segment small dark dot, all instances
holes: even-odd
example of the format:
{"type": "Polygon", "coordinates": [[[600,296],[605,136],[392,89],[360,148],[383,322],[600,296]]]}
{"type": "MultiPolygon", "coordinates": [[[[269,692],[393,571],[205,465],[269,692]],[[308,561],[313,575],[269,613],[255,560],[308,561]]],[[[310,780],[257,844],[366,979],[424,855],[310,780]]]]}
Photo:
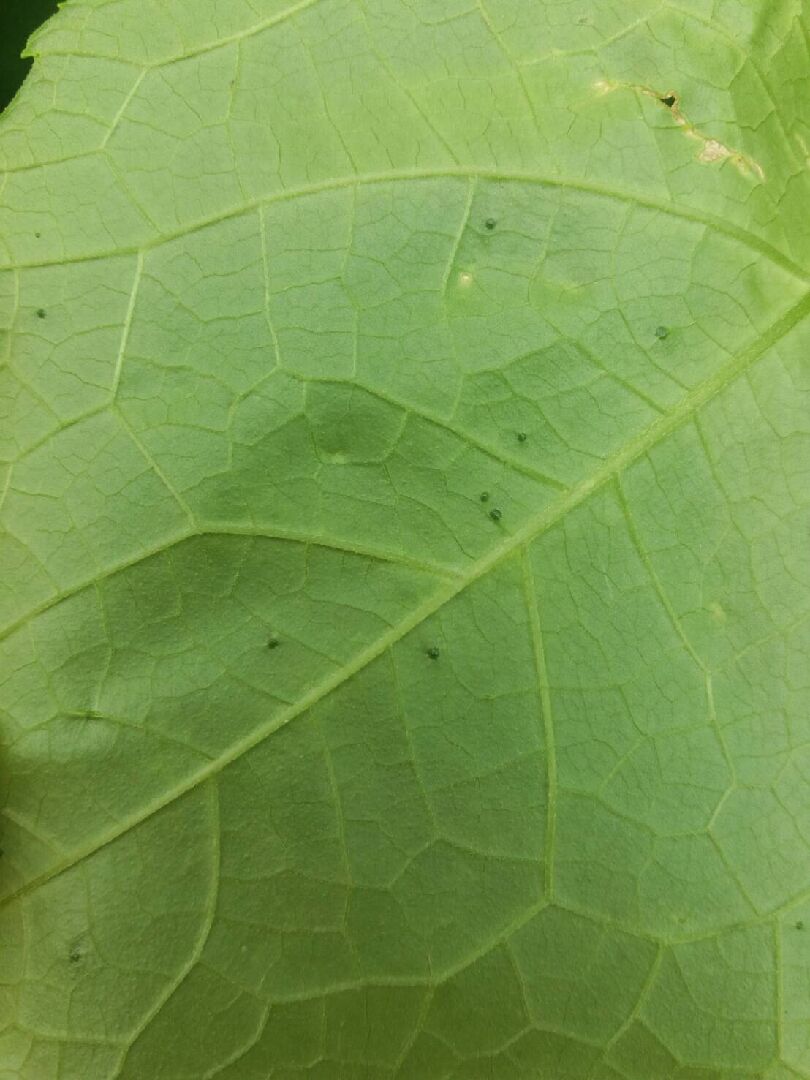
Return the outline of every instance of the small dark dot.
{"type": "Polygon", "coordinates": [[[482,503],[488,502],[490,495],[488,491],[484,491],[480,494],[479,498],[482,503]]]}
{"type": "Polygon", "coordinates": [[[38,318],[42,319],[46,318],[46,313],[45,309],[41,308],[37,310],[36,314],[38,318]]]}
{"type": "Polygon", "coordinates": [[[492,520],[496,522],[501,520],[502,516],[502,512],[499,508],[494,508],[489,511],[489,516],[492,520]]]}
{"type": "Polygon", "coordinates": [[[803,930],[805,925],[803,920],[798,920],[795,924],[795,929],[798,930],[803,930]]]}
{"type": "Polygon", "coordinates": [[[276,636],[272,636],[267,642],[267,648],[272,650],[277,648],[280,644],[280,640],[276,636]]]}
{"type": "Polygon", "coordinates": [[[80,962],[84,954],[80,943],[76,943],[71,948],[68,955],[69,963],[74,964],[80,962]]]}
{"type": "Polygon", "coordinates": [[[665,339],[668,335],[669,331],[667,327],[662,325],[656,327],[654,332],[656,337],[661,340],[665,339]]]}
{"type": "Polygon", "coordinates": [[[41,238],[41,232],[35,232],[35,238],[41,238]]]}
{"type": "Polygon", "coordinates": [[[677,99],[674,94],[670,94],[662,97],[659,100],[667,107],[671,109],[676,105],[677,99]]]}
{"type": "Polygon", "coordinates": [[[485,224],[486,229],[491,231],[495,228],[497,223],[495,219],[490,217],[486,219],[485,224]]]}
{"type": "Polygon", "coordinates": [[[517,440],[522,443],[522,442],[526,442],[528,436],[526,432],[517,432],[517,440]]]}
{"type": "Polygon", "coordinates": [[[439,659],[440,652],[437,646],[432,646],[427,649],[426,653],[429,658],[433,660],[439,659]]]}

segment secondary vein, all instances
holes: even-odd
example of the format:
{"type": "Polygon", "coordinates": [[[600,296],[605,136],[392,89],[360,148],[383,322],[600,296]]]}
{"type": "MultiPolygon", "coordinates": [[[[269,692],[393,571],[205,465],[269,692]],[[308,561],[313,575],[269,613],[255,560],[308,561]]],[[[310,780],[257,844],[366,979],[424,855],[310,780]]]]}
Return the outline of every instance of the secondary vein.
{"type": "Polygon", "coordinates": [[[33,879],[0,901],[0,906],[30,892],[75,866],[201,784],[215,776],[287,724],[307,711],[390,649],[410,632],[472,584],[553,527],[575,508],[677,429],[717,395],[810,313],[809,293],[736,357],[684,398],[674,412],[660,418],[608,459],[591,475],[530,519],[518,530],[472,565],[468,574],[455,581],[446,582],[402,620],[357,654],[351,663],[324,678],[296,703],[272,718],[186,779],[173,790],[154,800],[45,873],[33,879]]]}

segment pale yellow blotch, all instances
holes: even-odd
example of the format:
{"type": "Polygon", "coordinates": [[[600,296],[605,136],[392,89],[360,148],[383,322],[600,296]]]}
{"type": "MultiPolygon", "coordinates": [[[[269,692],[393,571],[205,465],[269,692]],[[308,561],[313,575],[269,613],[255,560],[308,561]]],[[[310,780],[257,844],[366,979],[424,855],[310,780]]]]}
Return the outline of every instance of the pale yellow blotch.
{"type": "Polygon", "coordinates": [[[763,169],[755,160],[744,155],[739,152],[729,148],[717,140],[706,138],[703,142],[703,146],[698,158],[699,161],[710,164],[717,161],[730,160],[744,175],[752,171],[759,179],[764,181],[765,177],[763,169]]]}
{"type": "Polygon", "coordinates": [[[324,459],[327,464],[341,465],[348,463],[348,456],[342,452],[334,452],[325,455],[324,459]]]}
{"type": "Polygon", "coordinates": [[[459,274],[458,281],[459,285],[463,288],[468,288],[472,284],[473,280],[473,276],[470,272],[464,271],[459,274]]]}
{"type": "Polygon", "coordinates": [[[736,150],[727,146],[718,140],[704,135],[679,114],[676,118],[679,125],[683,126],[687,135],[701,143],[701,149],[697,159],[700,163],[711,164],[728,160],[744,175],[753,172],[761,181],[765,181],[765,174],[759,163],[736,150]]]}
{"type": "Polygon", "coordinates": [[[616,89],[618,84],[602,79],[595,81],[592,85],[595,92],[599,95],[604,95],[609,93],[616,89]]]}
{"type": "Polygon", "coordinates": [[[698,160],[709,163],[725,159],[732,156],[732,152],[725,146],[717,140],[713,139],[705,139],[698,160]]]}
{"type": "Polygon", "coordinates": [[[715,601],[708,606],[709,613],[712,619],[716,624],[721,625],[726,622],[728,617],[726,612],[719,602],[715,601]]]}

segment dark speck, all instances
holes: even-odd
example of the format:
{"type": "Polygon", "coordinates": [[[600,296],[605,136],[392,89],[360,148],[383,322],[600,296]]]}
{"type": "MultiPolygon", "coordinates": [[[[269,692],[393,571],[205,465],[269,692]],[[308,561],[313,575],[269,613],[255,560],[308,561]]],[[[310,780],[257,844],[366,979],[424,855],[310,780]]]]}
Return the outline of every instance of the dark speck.
{"type": "Polygon", "coordinates": [[[432,646],[427,649],[427,655],[431,660],[435,660],[439,658],[440,652],[437,646],[432,646]]]}
{"type": "Polygon", "coordinates": [[[489,511],[489,516],[493,521],[497,522],[501,520],[502,515],[502,511],[498,508],[494,508],[489,511]]]}
{"type": "Polygon", "coordinates": [[[35,238],[41,238],[41,233],[39,232],[35,232],[35,238]]]}
{"type": "Polygon", "coordinates": [[[75,964],[81,961],[84,955],[84,951],[81,942],[75,942],[71,947],[68,956],[69,961],[71,964],[75,964]]]}
{"type": "Polygon", "coordinates": [[[484,491],[480,494],[479,498],[482,503],[487,503],[490,497],[489,492],[484,491]]]}
{"type": "Polygon", "coordinates": [[[486,219],[484,223],[487,230],[494,230],[497,224],[495,219],[490,217],[486,219]]]}
{"type": "Polygon", "coordinates": [[[36,313],[37,317],[41,319],[47,318],[46,317],[46,313],[45,309],[41,308],[39,308],[36,313]]]}
{"type": "Polygon", "coordinates": [[[656,337],[661,340],[665,339],[668,335],[669,331],[667,327],[662,325],[656,327],[654,332],[656,337]]]}
{"type": "Polygon", "coordinates": [[[277,648],[280,644],[279,638],[275,636],[271,636],[267,642],[267,648],[272,650],[277,648]]]}
{"type": "Polygon", "coordinates": [[[667,107],[671,109],[676,105],[677,99],[674,94],[670,94],[662,97],[659,100],[667,107]]]}
{"type": "Polygon", "coordinates": [[[517,440],[522,443],[527,441],[527,432],[517,432],[517,440]]]}
{"type": "Polygon", "coordinates": [[[798,930],[803,930],[805,925],[803,920],[800,920],[795,923],[795,929],[798,930]]]}

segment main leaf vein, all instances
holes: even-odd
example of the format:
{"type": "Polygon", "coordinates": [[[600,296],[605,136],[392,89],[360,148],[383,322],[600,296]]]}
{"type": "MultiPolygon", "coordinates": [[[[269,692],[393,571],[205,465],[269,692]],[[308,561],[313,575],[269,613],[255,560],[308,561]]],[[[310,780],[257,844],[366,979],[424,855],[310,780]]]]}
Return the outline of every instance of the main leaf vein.
{"type": "Polygon", "coordinates": [[[358,653],[349,664],[324,678],[297,702],[239,740],[225,752],[187,778],[173,790],[150,802],[133,815],[4,899],[3,904],[31,891],[86,859],[204,782],[216,776],[282,727],[309,710],[333,691],[351,679],[460,593],[533,540],[549,530],[573,510],[682,425],[749,367],[765,352],[789,333],[810,311],[809,293],[735,358],[689,394],[673,412],[659,419],[608,459],[591,475],[530,519],[518,530],[478,560],[463,577],[443,584],[403,619],[358,653]]]}

